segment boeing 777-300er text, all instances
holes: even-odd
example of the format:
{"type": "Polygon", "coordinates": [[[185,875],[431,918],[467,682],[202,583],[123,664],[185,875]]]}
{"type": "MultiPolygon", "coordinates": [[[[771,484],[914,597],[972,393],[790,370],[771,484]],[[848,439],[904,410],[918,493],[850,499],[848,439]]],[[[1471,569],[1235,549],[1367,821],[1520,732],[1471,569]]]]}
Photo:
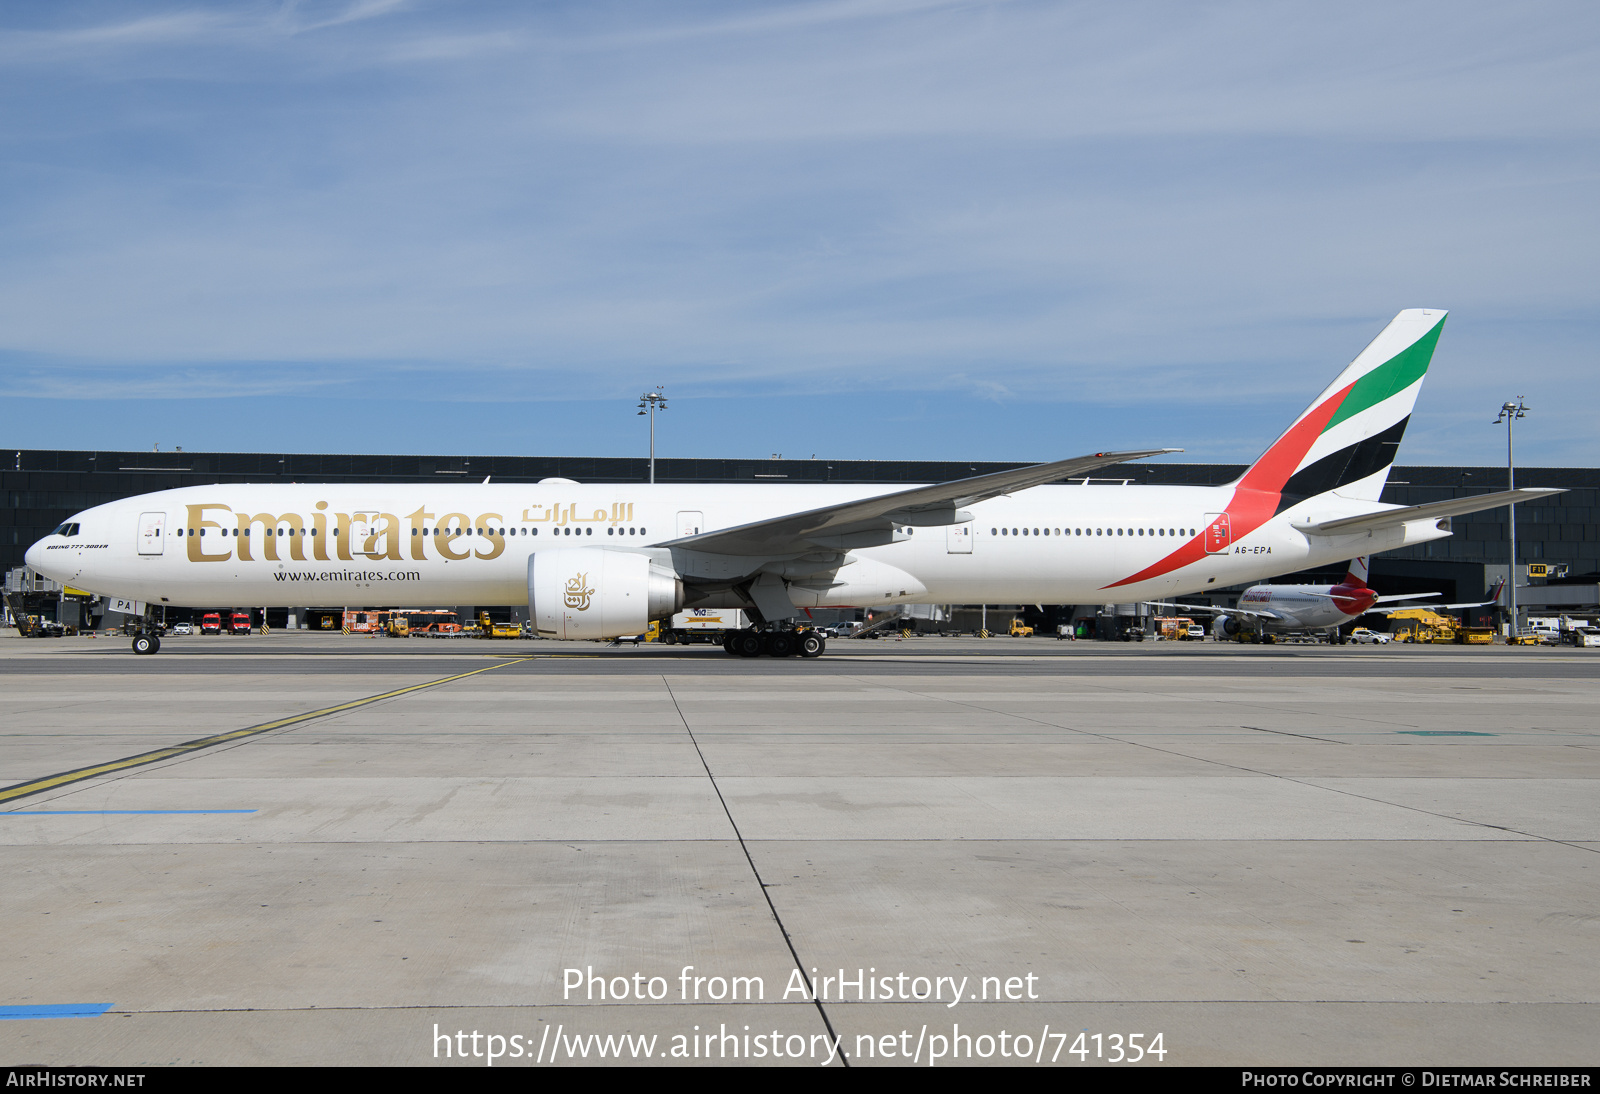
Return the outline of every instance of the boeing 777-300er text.
{"type": "MultiPolygon", "coordinates": [[[[26,560],[39,572],[70,586],[152,605],[526,603],[538,634],[552,638],[599,639],[633,634],[687,606],[744,608],[757,625],[728,636],[729,653],[816,656],[823,636],[798,624],[803,608],[921,603],[1100,603],[1166,599],[1449,536],[1449,517],[1553,493],[1530,488],[1403,508],[1378,501],[1445,319],[1441,310],[1415,309],[1399,314],[1236,482],[1220,487],[1091,484],[1089,475],[1107,466],[1176,449],[1108,452],[886,493],[870,485],[583,485],[564,479],[528,484],[223,484],[147,494],[84,510],[29,549],[26,560]]],[[[156,635],[143,633],[133,643],[142,653],[159,648],[156,635]]]]}
{"type": "MultiPolygon", "coordinates": [[[[1217,615],[1217,637],[1238,637],[1252,633],[1270,642],[1274,633],[1324,631],[1333,636],[1339,627],[1366,614],[1389,614],[1404,608],[1377,606],[1424,599],[1440,595],[1436,593],[1403,594],[1380,597],[1368,584],[1369,558],[1354,558],[1344,579],[1337,585],[1254,585],[1245,591],[1234,608],[1173,603],[1155,603],[1151,606],[1185,612],[1217,615]]],[[[1439,611],[1488,606],[1498,602],[1504,582],[1500,582],[1479,602],[1417,605],[1439,611]]]]}

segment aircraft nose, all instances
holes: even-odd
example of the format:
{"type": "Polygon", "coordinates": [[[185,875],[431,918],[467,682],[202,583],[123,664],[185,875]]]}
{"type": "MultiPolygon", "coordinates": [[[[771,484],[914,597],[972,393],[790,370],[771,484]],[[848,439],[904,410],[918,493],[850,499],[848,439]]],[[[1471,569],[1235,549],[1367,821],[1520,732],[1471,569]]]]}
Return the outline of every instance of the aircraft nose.
{"type": "Polygon", "coordinates": [[[44,553],[42,541],[38,541],[25,552],[24,559],[25,563],[37,572],[41,567],[44,553]]]}

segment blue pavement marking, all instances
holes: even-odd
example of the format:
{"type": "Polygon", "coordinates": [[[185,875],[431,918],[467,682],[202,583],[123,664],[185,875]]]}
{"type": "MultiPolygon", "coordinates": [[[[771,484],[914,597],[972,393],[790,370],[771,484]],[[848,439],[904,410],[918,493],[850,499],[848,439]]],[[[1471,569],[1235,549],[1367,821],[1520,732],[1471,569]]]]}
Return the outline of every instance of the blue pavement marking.
{"type": "Polygon", "coordinates": [[[88,815],[179,815],[202,814],[242,814],[255,813],[256,809],[217,809],[213,810],[105,810],[59,811],[20,811],[0,812],[0,816],[88,815]]]}
{"type": "Polygon", "coordinates": [[[1431,737],[1451,736],[1470,737],[1488,737],[1497,736],[1498,734],[1485,732],[1457,730],[1453,731],[1447,730],[1438,730],[1436,731],[1397,731],[1398,734],[1431,737]]]}
{"type": "Polygon", "coordinates": [[[98,1016],[109,1010],[112,1004],[67,1004],[0,1006],[0,1020],[15,1020],[92,1017],[98,1016]]]}

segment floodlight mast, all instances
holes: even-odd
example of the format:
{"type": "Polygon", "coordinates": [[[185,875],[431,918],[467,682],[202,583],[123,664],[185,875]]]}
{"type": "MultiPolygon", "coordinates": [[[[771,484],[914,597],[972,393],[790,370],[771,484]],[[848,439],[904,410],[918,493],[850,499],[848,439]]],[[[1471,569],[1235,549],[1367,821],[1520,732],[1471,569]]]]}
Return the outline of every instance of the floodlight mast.
{"type": "Polygon", "coordinates": [[[659,384],[655,391],[643,393],[640,397],[641,401],[638,405],[638,416],[648,416],[650,424],[649,481],[652,485],[655,481],[655,415],[657,411],[664,411],[667,407],[667,401],[659,384]]]}
{"type": "MultiPolygon", "coordinates": [[[[1515,503],[1509,504],[1509,561],[1507,586],[1509,593],[1510,636],[1514,641],[1520,634],[1517,599],[1517,564],[1515,503]]],[[[1507,429],[1508,490],[1514,490],[1513,428],[1515,420],[1525,417],[1528,408],[1523,402],[1523,396],[1519,395],[1515,403],[1509,401],[1503,404],[1494,424],[1506,423],[1507,429]]]]}

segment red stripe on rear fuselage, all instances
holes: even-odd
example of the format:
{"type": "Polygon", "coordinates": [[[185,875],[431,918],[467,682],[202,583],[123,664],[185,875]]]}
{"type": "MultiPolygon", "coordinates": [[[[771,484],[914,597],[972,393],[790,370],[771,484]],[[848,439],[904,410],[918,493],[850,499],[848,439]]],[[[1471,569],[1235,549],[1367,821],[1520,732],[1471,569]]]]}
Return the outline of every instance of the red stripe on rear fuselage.
{"type": "MultiPolygon", "coordinates": [[[[1294,424],[1242,477],[1225,509],[1231,520],[1232,539],[1241,538],[1257,529],[1275,514],[1282,489],[1353,387],[1354,381],[1294,424]]],[[[1137,573],[1103,588],[1112,589],[1161,576],[1205,557],[1204,541],[1205,529],[1200,534],[1161,560],[1137,573]]]]}

